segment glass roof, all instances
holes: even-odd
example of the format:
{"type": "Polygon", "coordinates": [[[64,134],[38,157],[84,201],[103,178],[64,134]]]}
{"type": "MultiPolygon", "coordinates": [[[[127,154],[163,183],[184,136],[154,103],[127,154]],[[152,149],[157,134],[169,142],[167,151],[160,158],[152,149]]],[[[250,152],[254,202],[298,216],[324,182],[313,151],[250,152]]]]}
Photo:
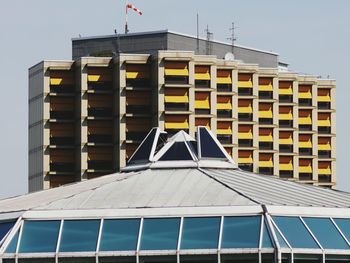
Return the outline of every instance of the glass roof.
{"type": "Polygon", "coordinates": [[[139,170],[158,167],[165,168],[178,168],[178,161],[187,161],[182,165],[189,167],[194,167],[195,164],[201,167],[221,168],[236,169],[237,167],[233,160],[213,134],[206,127],[198,126],[196,134],[196,140],[184,131],[180,131],[168,139],[166,132],[161,132],[159,128],[153,128],[142,142],[130,159],[127,166],[122,169],[122,171],[128,171],[139,170]]]}
{"type": "Polygon", "coordinates": [[[15,222],[11,221],[12,222],[6,222],[0,223],[0,243],[12,227],[14,226],[15,222]]]}
{"type": "Polygon", "coordinates": [[[214,140],[214,138],[205,127],[199,127],[197,132],[198,140],[200,143],[200,154],[202,158],[212,158],[225,159],[226,155],[224,154],[223,149],[220,148],[218,143],[214,140]]]}
{"type": "Polygon", "coordinates": [[[139,251],[143,253],[150,253],[155,256],[162,251],[197,251],[217,251],[221,250],[230,251],[224,253],[244,253],[246,248],[248,253],[254,251],[264,253],[273,253],[277,242],[286,254],[291,248],[300,251],[319,251],[331,249],[330,255],[335,254],[334,250],[340,250],[342,254],[350,256],[350,249],[347,238],[349,234],[350,219],[341,219],[288,216],[272,216],[250,215],[248,216],[222,216],[188,217],[138,218],[71,220],[26,220],[11,231],[2,245],[6,255],[29,253],[82,252],[105,253],[130,252],[135,253],[139,251]],[[269,226],[273,226],[272,230],[269,226]]]}

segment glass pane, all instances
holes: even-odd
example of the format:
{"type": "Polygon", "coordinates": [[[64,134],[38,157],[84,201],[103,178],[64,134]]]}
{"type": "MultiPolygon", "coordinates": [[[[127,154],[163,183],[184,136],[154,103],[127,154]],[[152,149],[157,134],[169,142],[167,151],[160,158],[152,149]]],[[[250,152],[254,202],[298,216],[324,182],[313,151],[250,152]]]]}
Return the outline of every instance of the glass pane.
{"type": "Polygon", "coordinates": [[[143,225],[140,248],[142,250],[177,250],[177,243],[178,239],[180,222],[180,218],[164,218],[162,219],[145,219],[143,225]]]}
{"type": "Polygon", "coordinates": [[[15,223],[16,222],[4,222],[0,223],[0,241],[4,238],[7,233],[11,230],[15,223]]]}
{"type": "Polygon", "coordinates": [[[262,254],[262,263],[267,263],[276,262],[275,259],[274,254],[262,254]]]}
{"type": "Polygon", "coordinates": [[[222,239],[222,248],[259,248],[260,227],[261,221],[261,217],[255,216],[256,217],[248,216],[242,217],[225,217],[224,219],[222,239]]]}
{"type": "Polygon", "coordinates": [[[140,256],[139,259],[139,263],[177,263],[177,256],[175,255],[171,255],[169,256],[140,256]]]}
{"type": "MultiPolygon", "coordinates": [[[[180,262],[183,263],[218,263],[218,257],[215,253],[215,255],[180,255],[180,262]]],[[[222,260],[221,262],[223,262],[222,260]]]]}
{"type": "Polygon", "coordinates": [[[121,251],[136,250],[137,246],[138,235],[139,229],[140,219],[126,219],[124,220],[104,220],[101,240],[100,247],[100,251],[121,251]]]}
{"type": "Polygon", "coordinates": [[[148,161],[150,156],[151,151],[156,134],[157,130],[156,129],[152,129],[151,131],[144,140],[140,146],[140,147],[135,153],[133,157],[129,162],[132,163],[140,161],[148,161]]]}
{"type": "Polygon", "coordinates": [[[202,158],[221,158],[219,159],[226,158],[226,157],[215,141],[213,139],[205,128],[201,128],[199,129],[200,135],[200,140],[201,154],[202,158]]]}
{"type": "Polygon", "coordinates": [[[289,243],[293,248],[318,248],[318,246],[302,222],[299,217],[273,217],[273,219],[289,243]]]}
{"type": "Polygon", "coordinates": [[[322,263],[322,255],[312,254],[294,254],[294,263],[322,263]]]}
{"type": "Polygon", "coordinates": [[[217,248],[218,244],[219,233],[220,223],[220,217],[213,217],[209,218],[184,218],[182,237],[181,244],[181,249],[212,249],[217,248]]]}
{"type": "Polygon", "coordinates": [[[335,222],[338,226],[342,232],[348,240],[349,242],[350,240],[350,219],[334,219],[335,222]]]}
{"type": "MultiPolygon", "coordinates": [[[[258,254],[223,254],[225,255],[221,255],[221,263],[258,263],[259,261],[259,259],[258,254]]],[[[272,263],[272,261],[270,262],[272,263]]]]}
{"type": "Polygon", "coordinates": [[[270,234],[268,229],[267,224],[265,221],[264,223],[262,237],[262,248],[274,248],[270,234]]]}
{"type": "Polygon", "coordinates": [[[332,222],[329,218],[304,218],[304,220],[317,239],[320,243],[323,248],[330,249],[349,249],[349,247],[332,222]]]}
{"type": "Polygon", "coordinates": [[[16,251],[16,250],[19,234],[18,230],[15,235],[13,237],[6,249],[5,253],[15,253],[16,251]]]}
{"type": "Polygon", "coordinates": [[[279,244],[281,248],[289,248],[289,247],[283,238],[275,227],[274,226],[274,231],[277,238],[279,244]]]}
{"type": "Polygon", "coordinates": [[[60,224],[60,221],[25,221],[23,226],[23,230],[20,245],[19,252],[22,253],[45,252],[55,252],[56,250],[58,236],[60,224]]]}
{"type": "Polygon", "coordinates": [[[18,259],[18,263],[55,263],[55,258],[26,258],[20,259],[22,258],[18,259]]]}
{"type": "Polygon", "coordinates": [[[85,257],[79,258],[80,257],[76,257],[72,258],[59,258],[58,261],[60,263],[96,263],[96,259],[95,257],[91,257],[87,258],[89,257],[83,258],[85,257]]]}
{"type": "Polygon", "coordinates": [[[59,252],[82,252],[95,251],[97,242],[98,234],[99,230],[100,220],[67,220],[69,221],[64,221],[61,242],[59,252]]]}
{"type": "Polygon", "coordinates": [[[193,160],[193,159],[185,143],[183,142],[175,142],[164,154],[160,159],[161,161],[180,160],[193,160]]]}
{"type": "Polygon", "coordinates": [[[136,256],[119,256],[115,257],[99,257],[98,260],[99,263],[136,263],[136,256]]]}

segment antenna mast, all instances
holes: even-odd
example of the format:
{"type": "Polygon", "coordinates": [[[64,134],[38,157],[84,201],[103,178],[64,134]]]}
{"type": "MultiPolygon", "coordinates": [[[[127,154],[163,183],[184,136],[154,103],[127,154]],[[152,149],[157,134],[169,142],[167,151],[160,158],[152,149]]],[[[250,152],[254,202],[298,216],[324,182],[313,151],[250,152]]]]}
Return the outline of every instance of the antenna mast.
{"type": "Polygon", "coordinates": [[[211,55],[212,51],[212,45],[211,41],[213,36],[213,33],[209,31],[209,28],[207,24],[207,27],[205,31],[206,33],[207,38],[206,39],[206,55],[211,55]]]}
{"type": "Polygon", "coordinates": [[[197,54],[199,54],[199,15],[197,11],[197,54]]]}
{"type": "Polygon", "coordinates": [[[235,23],[233,22],[232,21],[232,26],[229,30],[231,31],[231,37],[227,38],[227,39],[231,41],[231,44],[232,54],[234,54],[234,44],[237,39],[236,40],[235,33],[235,29],[237,29],[237,27],[235,27],[235,23]]]}

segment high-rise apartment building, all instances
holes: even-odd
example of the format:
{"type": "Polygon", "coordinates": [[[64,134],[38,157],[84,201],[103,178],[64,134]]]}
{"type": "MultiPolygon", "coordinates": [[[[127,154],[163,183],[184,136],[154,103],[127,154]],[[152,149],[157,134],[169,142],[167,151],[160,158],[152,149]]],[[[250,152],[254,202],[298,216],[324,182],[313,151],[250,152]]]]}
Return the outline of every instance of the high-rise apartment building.
{"type": "Polygon", "coordinates": [[[336,182],[335,141],[335,81],[295,73],[279,69],[277,63],[273,68],[236,60],[227,60],[211,55],[196,55],[194,51],[159,50],[148,54],[129,54],[119,53],[112,57],[77,57],[71,61],[44,61],[29,69],[29,191],[35,191],[116,172],[125,164],[151,127],[157,126],[171,134],[183,129],[193,136],[197,126],[208,126],[242,169],[281,177],[305,183],[334,187],[336,182]]]}

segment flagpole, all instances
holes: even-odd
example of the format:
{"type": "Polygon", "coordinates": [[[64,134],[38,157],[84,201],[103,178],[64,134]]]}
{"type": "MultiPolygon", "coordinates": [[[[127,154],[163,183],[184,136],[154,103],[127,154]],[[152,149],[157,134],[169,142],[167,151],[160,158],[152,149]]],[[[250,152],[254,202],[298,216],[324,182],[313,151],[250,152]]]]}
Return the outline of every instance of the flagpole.
{"type": "Polygon", "coordinates": [[[126,10],[125,19],[125,34],[128,34],[128,23],[127,25],[128,21],[128,13],[127,0],[125,0],[125,12],[126,10]]]}

